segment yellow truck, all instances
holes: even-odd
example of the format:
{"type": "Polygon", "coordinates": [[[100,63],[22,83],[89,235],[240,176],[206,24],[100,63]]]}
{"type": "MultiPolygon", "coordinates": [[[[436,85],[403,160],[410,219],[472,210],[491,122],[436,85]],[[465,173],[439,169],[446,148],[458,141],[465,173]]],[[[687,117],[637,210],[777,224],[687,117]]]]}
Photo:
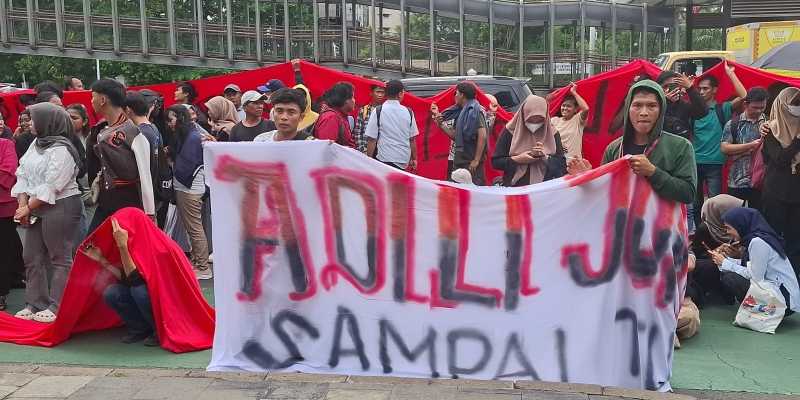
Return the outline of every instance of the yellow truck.
{"type": "Polygon", "coordinates": [[[686,73],[692,75],[699,75],[723,60],[733,60],[743,64],[750,65],[784,75],[800,77],[800,60],[791,54],[797,54],[789,47],[800,46],[800,21],[753,23],[727,28],[726,50],[712,51],[688,51],[664,53],[658,56],[654,62],[662,69],[686,73]]]}

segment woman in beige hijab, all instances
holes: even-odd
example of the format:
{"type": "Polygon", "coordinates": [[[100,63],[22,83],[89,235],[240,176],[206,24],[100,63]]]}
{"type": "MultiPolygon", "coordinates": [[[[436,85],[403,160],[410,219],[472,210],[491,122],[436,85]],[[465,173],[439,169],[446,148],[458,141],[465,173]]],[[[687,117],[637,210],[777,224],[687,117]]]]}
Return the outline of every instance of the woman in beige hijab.
{"type": "Polygon", "coordinates": [[[783,239],[786,253],[796,273],[800,270],[800,88],[790,87],[781,91],[773,103],[770,115],[770,120],[762,133],[766,133],[762,152],[766,169],[763,191],[763,214],[769,224],[783,239]]]}
{"type": "Polygon", "coordinates": [[[548,162],[550,157],[563,157],[563,150],[558,133],[550,123],[547,101],[541,97],[532,95],[527,97],[522,106],[506,126],[496,144],[492,160],[492,167],[504,171],[503,186],[524,186],[543,182],[548,171],[548,162]]]}
{"type": "Polygon", "coordinates": [[[207,101],[205,104],[208,110],[209,125],[212,127],[212,134],[220,140],[228,137],[231,131],[238,121],[236,106],[229,100],[222,96],[216,96],[207,101]]]}

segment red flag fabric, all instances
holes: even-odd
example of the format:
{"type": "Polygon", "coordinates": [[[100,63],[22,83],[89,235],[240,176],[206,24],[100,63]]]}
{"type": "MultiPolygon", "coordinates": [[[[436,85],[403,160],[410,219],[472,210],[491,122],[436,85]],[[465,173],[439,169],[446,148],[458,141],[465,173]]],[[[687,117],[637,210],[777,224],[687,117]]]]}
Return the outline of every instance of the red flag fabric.
{"type": "MultiPolygon", "coordinates": [[[[757,86],[767,89],[770,95],[768,102],[769,106],[772,102],[783,89],[790,86],[800,87],[800,78],[789,77],[772,73],[767,71],[731,61],[727,63],[733,67],[735,73],[746,89],[750,89],[757,86]]],[[[737,96],[732,83],[725,72],[724,67],[724,63],[719,63],[695,80],[696,85],[706,76],[713,76],[719,80],[719,86],[717,92],[717,101],[726,101],[737,96]]]]}
{"type": "MultiPolygon", "coordinates": [[[[644,60],[635,60],[616,69],[576,82],[578,93],[590,104],[590,112],[583,138],[584,157],[596,167],[600,164],[605,147],[621,133],[621,112],[628,89],[635,78],[644,74],[654,80],[661,71],[656,65],[644,60]]],[[[403,104],[411,108],[415,114],[420,134],[417,139],[419,164],[416,174],[433,179],[445,179],[450,140],[431,120],[430,106],[434,101],[442,111],[453,104],[454,87],[431,98],[423,99],[406,93],[403,104]]],[[[235,83],[244,91],[253,89],[271,79],[280,79],[289,86],[295,85],[295,75],[291,63],[283,63],[266,67],[194,80],[189,82],[199,91],[196,104],[202,107],[206,100],[222,93],[225,85],[235,83]]],[[[371,86],[381,82],[317,65],[304,61],[300,61],[300,72],[303,82],[310,90],[312,99],[316,99],[335,82],[346,81],[354,85],[357,106],[368,104],[371,86]]],[[[800,79],[782,76],[740,64],[728,62],[735,66],[737,74],[746,87],[762,86],[768,89],[773,97],[786,86],[800,86],[800,79]]],[[[16,126],[17,116],[24,108],[19,101],[19,94],[32,94],[32,90],[0,94],[0,110],[6,118],[6,122],[12,129],[16,126]]],[[[513,115],[501,109],[497,115],[494,131],[490,134],[487,146],[487,160],[485,164],[487,182],[502,173],[491,168],[491,157],[497,137],[513,115]]],[[[721,100],[730,98],[734,92],[721,64],[705,72],[721,79],[717,97],[721,100]]],[[[80,103],[86,105],[92,123],[98,121],[91,108],[91,93],[87,91],[65,92],[64,104],[80,103]]],[[[166,107],[174,103],[175,82],[130,88],[134,90],[149,89],[162,93],[166,107]]],[[[569,93],[569,88],[562,88],[549,95],[550,115],[557,115],[562,101],[569,93]]],[[[484,107],[488,107],[488,100],[479,89],[478,100],[484,107]]]]}
{"type": "MultiPolygon", "coordinates": [[[[175,242],[155,226],[140,209],[126,208],[114,214],[120,225],[129,235],[129,250],[139,272],[146,281],[152,304],[154,319],[162,348],[177,353],[207,349],[212,346],[214,331],[214,311],[203,297],[189,261],[175,242]]],[[[56,321],[51,324],[22,320],[5,313],[0,313],[0,341],[28,345],[52,347],[68,339],[71,335],[83,332],[107,329],[121,325],[121,321],[114,311],[105,305],[102,296],[104,289],[115,280],[112,275],[79,251],[75,258],[63,296],[56,321]]],[[[111,219],[108,219],[86,239],[85,243],[94,243],[112,264],[119,265],[119,254],[112,235],[111,219]]]]}
{"type": "MultiPolygon", "coordinates": [[[[589,114],[583,137],[583,156],[595,167],[599,166],[606,146],[621,134],[622,123],[621,114],[628,91],[633,82],[638,76],[647,75],[654,80],[661,71],[656,65],[644,60],[635,60],[623,66],[576,82],[578,94],[586,100],[590,107],[589,114]]],[[[564,87],[554,92],[549,99],[550,115],[557,116],[563,99],[570,93],[570,87],[564,87]]]]}

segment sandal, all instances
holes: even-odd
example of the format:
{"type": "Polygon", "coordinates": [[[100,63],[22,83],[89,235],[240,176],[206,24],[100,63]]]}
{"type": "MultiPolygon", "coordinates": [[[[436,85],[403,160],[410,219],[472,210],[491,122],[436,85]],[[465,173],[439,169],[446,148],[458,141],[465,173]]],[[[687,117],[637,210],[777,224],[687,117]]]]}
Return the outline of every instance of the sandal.
{"type": "Polygon", "coordinates": [[[25,320],[32,320],[34,315],[33,311],[31,307],[25,307],[25,308],[21,310],[15,314],[15,317],[18,318],[25,320]]]}
{"type": "Polygon", "coordinates": [[[35,321],[43,323],[51,323],[55,321],[56,317],[56,316],[53,312],[48,309],[41,311],[34,314],[33,313],[32,319],[35,321]]]}

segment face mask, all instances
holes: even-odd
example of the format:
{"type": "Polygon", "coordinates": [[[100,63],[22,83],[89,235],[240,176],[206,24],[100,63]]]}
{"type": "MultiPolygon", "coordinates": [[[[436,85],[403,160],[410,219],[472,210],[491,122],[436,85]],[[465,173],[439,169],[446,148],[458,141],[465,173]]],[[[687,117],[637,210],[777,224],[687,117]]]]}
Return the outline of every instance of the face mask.
{"type": "Polygon", "coordinates": [[[794,116],[800,118],[800,106],[787,105],[788,112],[794,116]]]}
{"type": "Polygon", "coordinates": [[[525,124],[529,131],[534,133],[538,131],[544,124],[542,123],[525,123],[525,124]]]}

